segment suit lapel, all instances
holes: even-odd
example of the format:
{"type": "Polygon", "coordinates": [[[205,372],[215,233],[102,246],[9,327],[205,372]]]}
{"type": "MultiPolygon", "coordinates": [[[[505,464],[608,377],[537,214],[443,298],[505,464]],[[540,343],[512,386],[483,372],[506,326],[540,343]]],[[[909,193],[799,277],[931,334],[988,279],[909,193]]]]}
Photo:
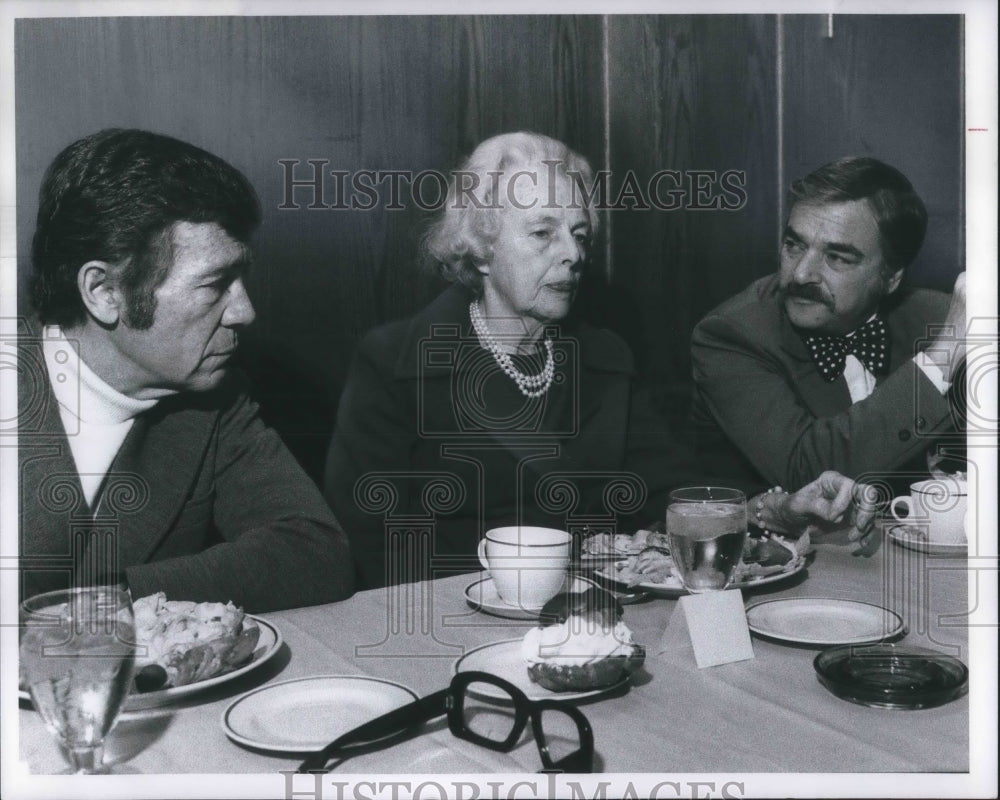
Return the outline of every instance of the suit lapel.
{"type": "MultiPolygon", "coordinates": [[[[148,560],[168,533],[189,498],[204,458],[204,452],[213,431],[215,412],[190,408],[176,411],[158,408],[137,418],[113,463],[102,488],[98,515],[101,519],[113,515],[120,521],[120,556],[125,564],[142,563],[148,560]]],[[[168,399],[162,405],[171,405],[168,399]]]]}
{"type": "Polygon", "coordinates": [[[877,377],[877,383],[884,380],[908,360],[913,358],[917,348],[923,338],[926,342],[928,320],[918,319],[916,325],[909,324],[910,320],[903,314],[897,312],[898,305],[890,305],[884,313],[884,318],[889,329],[890,351],[890,362],[887,374],[877,377]]]}
{"type": "Polygon", "coordinates": [[[121,447],[91,508],[86,502],[76,465],[47,372],[38,333],[29,326],[18,342],[18,447],[20,506],[20,535],[18,551],[27,594],[51,589],[74,569],[74,530],[80,527],[114,529],[119,565],[147,562],[170,529],[190,496],[219,413],[210,402],[190,403],[182,398],[170,398],[136,420],[121,447]]]}
{"type": "Polygon", "coordinates": [[[834,382],[828,383],[819,372],[801,338],[795,331],[781,309],[780,330],[782,348],[788,357],[792,385],[797,387],[802,398],[815,417],[829,417],[840,413],[850,407],[851,403],[850,393],[845,379],[841,376],[834,382]]]}
{"type": "MultiPolygon", "coordinates": [[[[809,353],[801,339],[792,327],[784,313],[779,311],[781,315],[781,331],[782,347],[788,356],[793,377],[793,385],[798,386],[804,400],[814,414],[819,417],[827,417],[839,414],[850,407],[851,400],[846,381],[842,376],[832,383],[827,383],[815,367],[809,353]]],[[[908,360],[912,358],[920,335],[908,326],[904,315],[897,313],[899,298],[891,297],[880,311],[889,329],[890,349],[889,369],[885,374],[876,376],[876,385],[880,384],[908,360]]],[[[921,326],[926,326],[925,322],[920,320],[921,326]]]]}
{"type": "Polygon", "coordinates": [[[19,548],[21,556],[27,558],[37,555],[66,554],[70,553],[68,518],[86,519],[90,513],[79,478],[78,472],[41,355],[40,342],[38,346],[38,360],[31,359],[23,348],[18,352],[22,367],[18,385],[19,404],[18,443],[21,530],[19,548]],[[32,363],[38,370],[27,369],[32,363]]]}
{"type": "Polygon", "coordinates": [[[18,340],[18,448],[19,520],[18,563],[22,593],[26,596],[70,585],[78,567],[77,528],[91,524],[91,510],[87,503],[57,401],[52,391],[42,349],[40,327],[35,330],[29,325],[26,335],[18,340]]]}

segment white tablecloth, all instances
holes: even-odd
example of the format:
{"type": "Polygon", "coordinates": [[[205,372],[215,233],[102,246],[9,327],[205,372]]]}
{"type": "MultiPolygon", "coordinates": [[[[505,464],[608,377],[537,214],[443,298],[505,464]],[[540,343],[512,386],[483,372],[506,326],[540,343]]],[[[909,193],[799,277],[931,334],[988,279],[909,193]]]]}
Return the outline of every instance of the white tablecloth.
{"type": "MultiPolygon", "coordinates": [[[[655,653],[678,601],[660,598],[625,608],[625,620],[649,651],[645,668],[626,692],[580,703],[595,732],[596,770],[608,773],[965,772],[969,764],[969,702],[967,696],[937,708],[909,712],[858,706],[835,697],[818,682],[812,664],[818,650],[755,639],[753,660],[698,670],[684,638],[671,653],[655,653]]],[[[108,742],[108,759],[138,773],[273,773],[294,768],[300,759],[249,750],[228,740],[219,718],[234,697],[264,683],[317,674],[367,675],[391,679],[424,694],[447,686],[456,658],[473,646],[522,635],[531,624],[492,617],[468,608],[462,590],[479,576],[465,574],[389,590],[365,591],[344,602],[264,615],[282,632],[285,643],[277,657],[260,669],[181,704],[122,718],[108,742]]],[[[873,559],[854,558],[846,547],[820,545],[807,572],[744,596],[851,598],[887,606],[901,615],[909,628],[904,643],[928,646],[969,662],[964,617],[969,606],[965,560],[931,557],[886,542],[873,559]]],[[[361,755],[343,764],[343,771],[358,773],[535,773],[541,766],[529,734],[511,754],[494,753],[453,738],[442,719],[431,723],[423,734],[380,752],[361,755]]],[[[20,755],[33,775],[66,769],[66,762],[30,705],[20,710],[20,755]]]]}

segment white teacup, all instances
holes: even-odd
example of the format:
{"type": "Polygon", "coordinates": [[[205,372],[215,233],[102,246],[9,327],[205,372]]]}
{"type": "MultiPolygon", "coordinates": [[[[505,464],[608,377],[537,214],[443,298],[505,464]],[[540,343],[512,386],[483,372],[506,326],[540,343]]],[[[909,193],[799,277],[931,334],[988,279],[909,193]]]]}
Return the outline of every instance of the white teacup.
{"type": "Polygon", "coordinates": [[[910,485],[911,495],[895,497],[890,504],[891,514],[897,521],[926,530],[928,540],[937,543],[957,544],[966,542],[967,483],[951,478],[941,478],[916,482],[910,485]],[[906,516],[900,516],[898,509],[901,505],[907,508],[906,516]]]}
{"type": "Polygon", "coordinates": [[[566,579],[571,554],[572,536],[568,532],[548,528],[525,526],[511,526],[488,530],[479,544],[478,553],[480,561],[490,574],[499,597],[505,604],[522,608],[539,608],[560,591],[566,579]]]}

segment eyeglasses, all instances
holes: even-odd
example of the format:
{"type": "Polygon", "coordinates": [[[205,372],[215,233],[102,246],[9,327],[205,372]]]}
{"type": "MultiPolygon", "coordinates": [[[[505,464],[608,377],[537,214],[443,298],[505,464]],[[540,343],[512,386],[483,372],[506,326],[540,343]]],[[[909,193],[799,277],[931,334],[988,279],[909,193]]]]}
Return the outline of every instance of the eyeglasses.
{"type": "Polygon", "coordinates": [[[436,717],[447,715],[448,726],[453,736],[496,751],[507,752],[513,750],[530,718],[535,741],[545,772],[588,773],[592,771],[593,753],[593,734],[589,722],[579,709],[555,700],[530,700],[519,688],[492,674],[468,670],[455,675],[448,687],[387,713],[348,732],[304,760],[298,768],[297,773],[327,772],[327,764],[333,756],[351,746],[375,744],[411,730],[436,717]]]}

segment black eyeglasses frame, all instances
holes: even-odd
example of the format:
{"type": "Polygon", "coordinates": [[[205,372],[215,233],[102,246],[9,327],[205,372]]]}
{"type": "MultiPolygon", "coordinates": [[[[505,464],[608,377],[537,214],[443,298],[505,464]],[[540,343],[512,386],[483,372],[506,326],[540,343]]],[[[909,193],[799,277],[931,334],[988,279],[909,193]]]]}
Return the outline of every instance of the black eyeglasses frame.
{"type": "Polygon", "coordinates": [[[594,745],[592,729],[586,717],[578,708],[556,699],[531,700],[518,687],[499,677],[482,671],[464,671],[455,675],[447,687],[387,713],[344,734],[304,760],[297,769],[299,773],[327,772],[326,765],[337,752],[356,745],[371,745],[417,728],[435,717],[446,715],[449,729],[455,737],[495,751],[509,752],[519,741],[529,719],[544,772],[590,773],[592,769],[594,745]],[[502,741],[496,741],[470,730],[465,722],[465,704],[468,697],[468,687],[474,683],[485,683],[498,687],[511,698],[515,718],[509,735],[502,741]],[[579,746],[575,751],[559,759],[552,758],[542,724],[542,715],[547,709],[568,715],[577,726],[579,746]]]}

